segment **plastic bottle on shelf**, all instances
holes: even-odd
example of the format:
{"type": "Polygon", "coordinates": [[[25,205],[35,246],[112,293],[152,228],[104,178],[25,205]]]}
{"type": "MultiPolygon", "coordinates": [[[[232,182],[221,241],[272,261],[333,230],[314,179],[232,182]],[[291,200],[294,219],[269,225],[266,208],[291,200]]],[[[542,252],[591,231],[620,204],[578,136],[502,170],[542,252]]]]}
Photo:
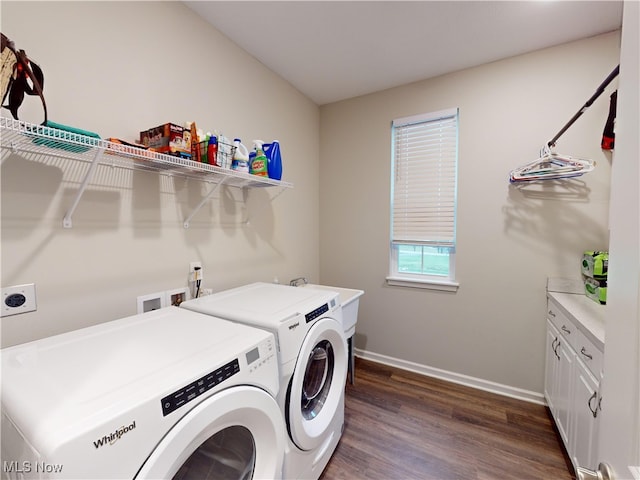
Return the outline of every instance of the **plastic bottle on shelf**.
{"type": "Polygon", "coordinates": [[[234,170],[246,173],[249,173],[249,163],[248,165],[249,157],[248,152],[246,147],[241,143],[241,139],[235,137],[234,141],[235,151],[233,156],[231,168],[234,170]]]}
{"type": "Polygon", "coordinates": [[[281,157],[280,146],[278,140],[274,140],[270,143],[264,143],[263,148],[264,152],[267,158],[267,169],[269,178],[276,180],[281,180],[282,176],[282,162],[281,157]]]}
{"type": "Polygon", "coordinates": [[[268,177],[267,162],[267,158],[263,150],[263,141],[259,140],[254,140],[255,156],[251,162],[250,160],[250,173],[259,176],[268,177]]]}
{"type": "Polygon", "coordinates": [[[209,138],[207,150],[207,160],[210,165],[221,166],[218,162],[217,155],[218,147],[217,136],[210,136],[209,138]]]}
{"type": "Polygon", "coordinates": [[[189,124],[191,145],[189,146],[191,154],[191,161],[201,162],[202,161],[200,148],[198,136],[196,122],[186,122],[189,124]]]}

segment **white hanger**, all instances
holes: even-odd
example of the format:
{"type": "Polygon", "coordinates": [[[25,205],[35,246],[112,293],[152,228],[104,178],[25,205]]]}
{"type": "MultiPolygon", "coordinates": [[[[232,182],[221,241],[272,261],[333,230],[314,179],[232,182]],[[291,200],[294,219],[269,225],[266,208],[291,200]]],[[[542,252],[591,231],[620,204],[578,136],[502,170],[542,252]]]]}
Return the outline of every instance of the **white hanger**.
{"type": "Polygon", "coordinates": [[[577,177],[593,170],[596,163],[590,160],[560,154],[552,151],[547,144],[541,151],[541,156],[537,159],[515,169],[510,172],[510,183],[577,177]]]}

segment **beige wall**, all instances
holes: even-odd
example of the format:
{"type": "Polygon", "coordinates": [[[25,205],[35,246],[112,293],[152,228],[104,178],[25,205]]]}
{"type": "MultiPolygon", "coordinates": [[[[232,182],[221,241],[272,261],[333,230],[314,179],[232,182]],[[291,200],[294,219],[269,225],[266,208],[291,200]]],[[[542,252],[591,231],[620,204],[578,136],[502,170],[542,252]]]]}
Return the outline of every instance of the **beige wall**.
{"type": "Polygon", "coordinates": [[[558,141],[558,152],[595,159],[597,170],[572,182],[572,188],[547,183],[540,187],[519,190],[508,185],[508,171],[537,158],[540,147],[550,140],[585,102],[619,61],[619,33],[611,33],[321,107],[320,274],[322,283],[364,289],[355,344],[362,354],[386,355],[391,362],[408,362],[534,392],[542,392],[544,366],[546,277],[580,277],[579,261],[584,250],[607,248],[610,158],[599,147],[613,85],[558,141]],[[394,118],[444,109],[459,106],[459,174],[457,248],[457,278],[461,284],[457,294],[385,285],[388,270],[390,166],[390,123],[394,118]]]}
{"type": "MultiPolygon", "coordinates": [[[[2,286],[36,282],[39,311],[2,319],[2,346],[10,345],[135,313],[135,296],[185,285],[188,262],[203,261],[206,286],[216,290],[252,281],[305,275],[312,281],[363,289],[356,344],[359,350],[537,392],[542,392],[544,337],[544,293],[546,276],[577,276],[579,254],[586,249],[607,247],[610,160],[598,147],[608,107],[608,92],[559,140],[559,152],[596,159],[599,167],[568,190],[547,184],[542,192],[509,189],[508,171],[537,157],[538,150],[581,106],[618,61],[619,34],[609,34],[319,108],[177,2],[71,2],[1,2],[2,31],[30,53],[44,69],[51,120],[113,136],[134,140],[139,130],[168,121],[195,120],[206,129],[217,129],[244,140],[278,138],[283,146],[285,179],[295,185],[270,202],[277,191],[251,190],[245,200],[241,191],[223,189],[198,214],[187,231],[181,225],[209,186],[150,173],[100,169],[76,212],[73,229],[62,229],[61,220],[84,171],[69,162],[2,154],[2,286]],[[460,107],[460,147],[457,275],[461,285],[457,294],[385,286],[388,252],[390,122],[393,118],[451,107],[460,107]]],[[[28,99],[23,118],[38,117],[38,101],[28,99]]]]}
{"type": "MultiPolygon", "coordinates": [[[[38,311],[2,319],[2,346],[6,346],[136,313],[136,296],[185,286],[189,261],[202,261],[206,286],[215,290],[253,281],[286,281],[301,274],[319,280],[319,182],[319,114],[318,107],[178,2],[1,2],[2,31],[36,60],[45,72],[45,89],[51,121],[129,140],[137,139],[138,131],[167,122],[181,123],[192,120],[205,129],[219,129],[229,137],[239,136],[250,148],[253,138],[281,140],[285,180],[295,185],[270,202],[279,189],[250,190],[245,202],[241,190],[223,189],[195,216],[188,231],[181,226],[184,219],[199,202],[209,185],[145,172],[100,167],[75,213],[73,229],[62,229],[62,219],[87,166],[54,159],[25,157],[2,151],[2,286],[36,282],[38,311]]],[[[22,118],[41,121],[38,102],[30,97],[21,112],[22,118]]]]}

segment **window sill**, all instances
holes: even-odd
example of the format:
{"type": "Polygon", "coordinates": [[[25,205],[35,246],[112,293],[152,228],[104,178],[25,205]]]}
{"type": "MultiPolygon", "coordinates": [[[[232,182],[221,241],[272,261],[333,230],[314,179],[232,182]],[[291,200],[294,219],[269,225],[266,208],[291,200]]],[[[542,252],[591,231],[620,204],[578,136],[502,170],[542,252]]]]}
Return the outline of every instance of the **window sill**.
{"type": "Polygon", "coordinates": [[[427,289],[443,291],[454,292],[458,291],[459,283],[455,282],[447,281],[423,280],[419,279],[411,279],[399,277],[394,277],[388,276],[386,279],[387,284],[393,286],[427,289]]]}

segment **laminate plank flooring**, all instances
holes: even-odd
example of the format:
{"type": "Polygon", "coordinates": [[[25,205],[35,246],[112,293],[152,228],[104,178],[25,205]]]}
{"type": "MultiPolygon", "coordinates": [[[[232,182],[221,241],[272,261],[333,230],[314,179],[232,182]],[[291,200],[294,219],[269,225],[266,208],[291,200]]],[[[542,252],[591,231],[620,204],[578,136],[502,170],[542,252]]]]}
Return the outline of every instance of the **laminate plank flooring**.
{"type": "Polygon", "coordinates": [[[345,404],[345,431],[333,456],[322,475],[320,480],[403,480],[407,479],[434,480],[510,480],[570,480],[576,478],[546,407],[464,386],[356,358],[356,385],[347,384],[345,404]]]}

